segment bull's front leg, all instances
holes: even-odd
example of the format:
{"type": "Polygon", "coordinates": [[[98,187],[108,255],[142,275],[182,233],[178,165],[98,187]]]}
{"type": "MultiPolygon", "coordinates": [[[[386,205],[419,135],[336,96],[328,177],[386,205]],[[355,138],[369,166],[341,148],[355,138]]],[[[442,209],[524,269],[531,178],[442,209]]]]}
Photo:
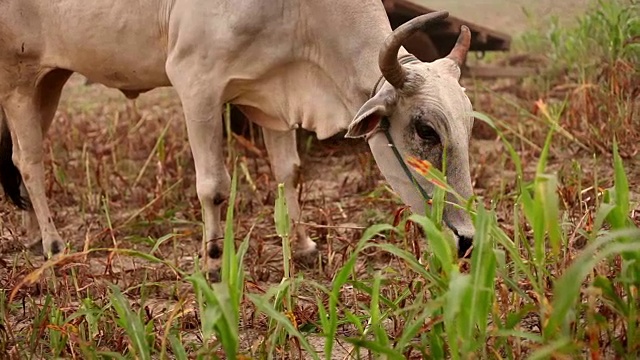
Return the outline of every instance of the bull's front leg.
{"type": "Polygon", "coordinates": [[[294,257],[303,264],[309,266],[314,265],[317,259],[317,246],[315,242],[309,238],[305,226],[297,223],[301,220],[301,212],[296,189],[299,175],[300,160],[296,144],[296,131],[292,130],[284,132],[280,131],[275,131],[263,128],[263,135],[270,162],[271,167],[277,182],[284,184],[284,189],[289,217],[292,222],[292,226],[295,231],[294,257]]]}
{"type": "Polygon", "coordinates": [[[222,248],[223,230],[221,224],[221,209],[223,202],[228,199],[230,188],[230,177],[225,165],[223,150],[224,141],[223,136],[222,105],[215,91],[212,91],[211,86],[215,81],[204,76],[200,73],[192,73],[196,67],[183,63],[168,67],[168,74],[182,102],[186,124],[189,143],[194,161],[196,177],[196,191],[201,204],[204,227],[205,253],[205,262],[210,280],[216,282],[220,281],[220,272],[222,257],[222,248]]]}
{"type": "MultiPolygon", "coordinates": [[[[42,247],[45,257],[51,257],[59,254],[64,250],[65,246],[55,226],[47,201],[45,190],[45,174],[43,160],[43,123],[47,122],[41,110],[36,106],[35,95],[28,90],[14,93],[4,105],[6,112],[6,120],[11,130],[13,145],[13,161],[21,172],[24,186],[22,192],[28,193],[32,208],[28,209],[25,214],[28,236],[35,237],[39,229],[42,242],[42,247]]],[[[37,245],[37,242],[30,245],[37,245]]]]}
{"type": "Polygon", "coordinates": [[[210,280],[216,282],[220,281],[220,272],[222,253],[223,230],[221,224],[221,208],[224,201],[229,197],[230,183],[230,177],[224,163],[223,148],[223,133],[220,107],[210,108],[206,116],[197,109],[203,110],[208,107],[195,107],[195,115],[185,108],[188,136],[195,165],[196,179],[196,191],[202,207],[202,216],[204,224],[204,238],[206,242],[206,263],[209,274],[210,280]],[[198,114],[205,117],[197,117],[198,114]]]}
{"type": "MultiPolygon", "coordinates": [[[[31,206],[29,209],[22,211],[22,225],[26,232],[26,236],[28,241],[27,248],[36,253],[43,251],[41,237],[41,233],[38,222],[36,214],[31,206]]],[[[26,192],[26,187],[23,191],[26,192]]]]}
{"type": "MultiPolygon", "coordinates": [[[[22,212],[22,225],[26,233],[27,245],[26,243],[27,248],[35,253],[41,253],[43,252],[41,231],[39,226],[37,217],[35,212],[29,201],[26,205],[26,207],[22,212]]],[[[20,194],[23,199],[29,199],[29,194],[23,181],[20,187],[20,194]]]]}

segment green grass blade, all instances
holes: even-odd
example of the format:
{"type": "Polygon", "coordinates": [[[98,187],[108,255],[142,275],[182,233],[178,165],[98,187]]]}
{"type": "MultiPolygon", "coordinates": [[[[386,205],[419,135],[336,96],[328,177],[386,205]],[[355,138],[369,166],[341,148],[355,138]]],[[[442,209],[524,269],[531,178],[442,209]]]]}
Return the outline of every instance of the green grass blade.
{"type": "Polygon", "coordinates": [[[611,308],[619,314],[619,316],[628,317],[630,308],[616,292],[616,291],[611,280],[601,275],[597,275],[593,282],[594,287],[601,290],[604,298],[603,300],[608,302],[612,304],[611,308]]]}
{"type": "Polygon", "coordinates": [[[490,235],[491,217],[481,205],[478,209],[476,220],[476,235],[474,239],[474,248],[471,263],[470,286],[468,287],[466,296],[464,296],[462,307],[464,316],[470,317],[465,323],[472,325],[462,329],[466,334],[462,337],[465,341],[464,345],[465,353],[469,353],[477,351],[474,347],[485,344],[486,331],[488,318],[491,307],[493,303],[494,293],[494,286],[496,267],[496,260],[494,249],[493,240],[490,235]],[[474,341],[474,333],[477,327],[480,337],[477,341],[474,341]]]}
{"type": "MultiPolygon", "coordinates": [[[[359,281],[351,281],[350,283],[354,288],[363,292],[373,297],[374,292],[375,292],[371,286],[369,286],[363,282],[359,281]]],[[[399,309],[396,303],[390,299],[386,297],[381,295],[376,295],[379,297],[378,302],[388,307],[393,311],[399,309]]],[[[405,297],[401,295],[394,300],[397,301],[402,301],[405,297]]],[[[406,295],[406,291],[404,294],[406,295]]]]}
{"type": "Polygon", "coordinates": [[[460,353],[459,347],[465,339],[461,337],[465,334],[466,328],[472,326],[469,316],[461,316],[464,296],[470,285],[470,278],[468,275],[460,274],[457,270],[453,272],[447,293],[445,294],[446,300],[443,306],[443,310],[445,330],[452,359],[460,359],[460,353]]]}
{"type": "Polygon", "coordinates": [[[258,309],[285,329],[289,335],[297,338],[302,346],[313,359],[319,360],[318,354],[316,352],[307,340],[291,322],[286,316],[279,312],[265,299],[263,297],[252,294],[247,294],[248,297],[258,309]]]}
{"type": "Polygon", "coordinates": [[[188,356],[186,351],[182,343],[175,335],[171,334],[168,338],[169,342],[170,342],[173,354],[174,355],[176,360],[187,360],[188,356]]]}
{"type": "Polygon", "coordinates": [[[603,225],[605,221],[616,208],[616,206],[611,204],[603,203],[598,208],[596,212],[596,216],[594,222],[593,230],[592,234],[594,238],[597,236],[599,230],[601,230],[603,225]]]}
{"type": "Polygon", "coordinates": [[[333,341],[328,340],[333,338],[334,333],[335,335],[335,331],[332,327],[332,322],[330,316],[325,308],[324,304],[320,298],[316,298],[316,303],[318,307],[318,316],[320,323],[322,335],[326,338],[324,346],[325,359],[330,360],[333,346],[333,341]]]}
{"type": "Polygon", "coordinates": [[[441,265],[443,270],[448,277],[454,265],[453,256],[453,250],[454,246],[453,242],[448,240],[432,220],[425,216],[414,214],[408,218],[412,221],[421,225],[425,232],[427,240],[431,246],[431,249],[441,265]]]}
{"type": "Polygon", "coordinates": [[[551,247],[551,254],[555,257],[559,256],[562,236],[559,219],[559,199],[557,191],[558,185],[557,180],[555,176],[549,176],[541,174],[537,176],[536,185],[536,194],[540,201],[536,201],[536,203],[540,204],[542,216],[548,236],[551,247]]]}
{"type": "Polygon", "coordinates": [[[126,357],[118,353],[114,352],[97,352],[97,356],[98,354],[100,357],[100,359],[111,359],[124,360],[128,360],[126,357]]]}
{"type": "Polygon", "coordinates": [[[216,304],[219,308],[222,316],[221,316],[216,325],[217,329],[217,334],[228,358],[234,360],[239,348],[239,343],[237,322],[238,312],[233,309],[230,299],[228,288],[221,284],[214,284],[214,288],[213,290],[216,300],[216,304]]]}
{"type": "Polygon", "coordinates": [[[552,139],[554,134],[554,127],[552,126],[546,137],[544,145],[537,164],[536,173],[538,175],[543,175],[546,171],[548,161],[548,157],[552,139]]]}
{"type": "Polygon", "coordinates": [[[333,282],[333,289],[339,288],[347,282],[355,267],[359,253],[366,247],[368,242],[377,234],[387,231],[396,231],[393,226],[386,224],[376,224],[366,229],[355,249],[349,258],[340,270],[334,277],[333,282]]]}
{"type": "Polygon", "coordinates": [[[274,219],[276,227],[277,234],[281,237],[288,237],[289,233],[290,221],[285,198],[284,184],[280,183],[277,189],[277,197],[275,202],[274,213],[274,219]]]}
{"type": "Polygon", "coordinates": [[[170,233],[172,234],[167,234],[163,236],[156,240],[154,245],[150,252],[148,253],[153,254],[159,249],[159,248],[162,244],[171,239],[176,235],[174,234],[170,233]]]}
{"type": "Polygon", "coordinates": [[[557,357],[553,355],[559,355],[558,353],[562,352],[566,352],[568,350],[574,350],[574,352],[578,348],[572,339],[568,338],[561,338],[550,343],[536,350],[528,359],[533,360],[552,359],[557,357]]]}
{"type": "Polygon", "coordinates": [[[381,344],[375,341],[370,341],[362,339],[348,338],[344,340],[353,345],[357,348],[355,349],[363,348],[368,349],[374,352],[385,355],[390,359],[404,360],[405,359],[402,353],[400,353],[381,344]]]}
{"type": "Polygon", "coordinates": [[[383,326],[382,321],[383,320],[381,314],[379,301],[380,297],[381,279],[380,274],[378,271],[374,276],[374,280],[371,297],[371,302],[369,310],[370,316],[370,325],[373,330],[374,335],[377,343],[386,348],[390,347],[389,346],[389,340],[383,326]]]}
{"type": "Polygon", "coordinates": [[[373,247],[378,248],[395,256],[401,259],[415,272],[427,280],[434,284],[440,288],[445,288],[446,284],[444,280],[435,274],[433,274],[428,271],[418,262],[413,254],[405,250],[399,248],[391,244],[385,243],[381,243],[379,244],[368,244],[367,247],[373,247]]]}
{"type": "Polygon", "coordinates": [[[540,196],[536,196],[537,200],[534,200],[529,193],[529,191],[523,186],[519,200],[524,214],[526,218],[533,230],[534,250],[533,259],[538,268],[542,268],[543,265],[546,258],[544,245],[544,230],[545,226],[543,208],[539,203],[540,196]]]}
{"type": "Polygon", "coordinates": [[[401,352],[405,351],[411,342],[422,329],[427,318],[433,315],[434,311],[439,307],[434,306],[433,302],[428,302],[425,304],[425,309],[417,316],[412,320],[407,322],[400,337],[397,341],[395,348],[396,351],[401,352]]]}
{"type": "Polygon", "coordinates": [[[516,178],[518,186],[522,178],[523,173],[521,160],[516,151],[508,140],[500,130],[496,126],[494,121],[487,115],[483,113],[477,111],[473,111],[474,118],[478,119],[484,122],[489,125],[492,129],[496,131],[502,142],[505,146],[514,164],[516,169],[517,179],[516,178]]]}
{"type": "MultiPolygon", "coordinates": [[[[291,225],[285,198],[284,184],[278,184],[278,193],[275,204],[274,213],[274,219],[276,230],[282,241],[283,262],[284,278],[287,279],[291,277],[291,251],[289,231],[291,225]]],[[[286,300],[288,308],[292,307],[290,296],[286,296],[286,300]]]]}
{"type": "MultiPolygon", "coordinates": [[[[347,308],[345,308],[344,311],[344,316],[346,320],[345,323],[347,323],[351,324],[355,326],[358,332],[358,334],[363,335],[365,331],[365,329],[362,324],[363,320],[363,319],[359,317],[352,312],[347,308]]],[[[325,354],[328,356],[331,356],[331,352],[325,354]]]]}
{"type": "Polygon", "coordinates": [[[231,182],[231,188],[226,215],[223,247],[221,275],[221,282],[229,285],[234,284],[237,275],[235,272],[238,268],[236,256],[235,242],[233,224],[235,203],[237,192],[237,168],[234,161],[233,172],[231,182]]]}
{"type": "Polygon", "coordinates": [[[151,360],[151,350],[147,338],[145,328],[139,315],[133,312],[130,307],[128,300],[126,300],[118,287],[114,285],[109,285],[112,293],[112,303],[118,315],[118,322],[125,330],[132,344],[133,351],[138,359],[145,360],[151,360]]]}
{"type": "Polygon", "coordinates": [[[547,339],[552,339],[556,337],[561,330],[561,326],[568,321],[567,317],[568,313],[572,306],[577,300],[580,293],[580,288],[583,280],[592,270],[595,265],[604,258],[627,251],[640,251],[640,243],[628,243],[624,244],[611,242],[626,236],[631,236],[640,237],[640,229],[623,230],[613,231],[587,247],[554,285],[554,299],[552,303],[552,312],[543,330],[544,337],[547,339]]]}
{"type": "Polygon", "coordinates": [[[615,202],[618,209],[616,217],[612,218],[612,225],[616,228],[622,228],[627,225],[628,221],[629,207],[629,185],[621,158],[618,149],[617,141],[614,141],[613,149],[614,165],[614,170],[615,202]]]}

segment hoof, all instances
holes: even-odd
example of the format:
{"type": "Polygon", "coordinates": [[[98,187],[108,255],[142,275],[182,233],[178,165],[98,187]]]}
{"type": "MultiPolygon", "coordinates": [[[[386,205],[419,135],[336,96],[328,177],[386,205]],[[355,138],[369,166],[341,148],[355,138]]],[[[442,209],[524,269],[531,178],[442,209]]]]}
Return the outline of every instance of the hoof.
{"type": "Polygon", "coordinates": [[[55,240],[51,243],[50,248],[48,252],[44,247],[43,245],[41,248],[43,253],[41,254],[45,257],[44,258],[45,261],[51,258],[51,259],[55,258],[63,253],[65,247],[64,243],[60,240],[55,240]]]}
{"type": "Polygon", "coordinates": [[[458,240],[458,258],[470,259],[472,254],[473,246],[473,239],[467,237],[461,236],[458,240]]]}
{"type": "Polygon", "coordinates": [[[210,282],[217,283],[221,281],[221,270],[222,254],[222,250],[215,240],[208,241],[206,253],[207,257],[206,261],[207,275],[210,282]]]}
{"type": "Polygon", "coordinates": [[[39,237],[38,239],[33,241],[28,244],[26,248],[30,251],[37,255],[44,255],[42,241],[39,237]]]}
{"type": "Polygon", "coordinates": [[[304,251],[299,250],[294,253],[293,257],[296,262],[306,268],[311,268],[315,267],[318,263],[318,256],[319,252],[315,246],[313,248],[304,250],[304,251]]]}
{"type": "Polygon", "coordinates": [[[63,242],[59,240],[56,240],[51,243],[51,254],[54,256],[61,254],[64,251],[65,247],[64,243],[63,242]]]}
{"type": "Polygon", "coordinates": [[[208,247],[207,253],[210,259],[214,260],[216,259],[220,259],[222,256],[222,249],[216,242],[212,241],[210,241],[208,247]]]}
{"type": "Polygon", "coordinates": [[[65,249],[64,243],[60,240],[54,240],[51,244],[49,250],[44,249],[44,245],[41,239],[32,242],[27,245],[27,250],[31,251],[37,255],[41,255],[47,260],[50,253],[52,258],[63,253],[65,249]]]}
{"type": "Polygon", "coordinates": [[[211,268],[213,269],[209,269],[207,273],[208,280],[213,283],[219,283],[221,280],[221,272],[220,268],[211,268]]]}

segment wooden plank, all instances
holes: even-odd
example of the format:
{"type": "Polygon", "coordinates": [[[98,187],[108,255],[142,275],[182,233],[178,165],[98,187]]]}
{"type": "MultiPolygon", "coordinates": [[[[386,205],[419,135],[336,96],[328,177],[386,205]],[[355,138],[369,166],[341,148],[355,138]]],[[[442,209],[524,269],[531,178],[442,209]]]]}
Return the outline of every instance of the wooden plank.
{"type": "MultiPolygon", "coordinates": [[[[462,25],[467,25],[473,33],[473,39],[472,46],[473,50],[505,51],[510,49],[511,37],[507,34],[487,28],[487,27],[466,21],[450,15],[444,22],[436,28],[429,30],[428,34],[437,42],[436,38],[445,37],[457,36],[462,25]]],[[[396,13],[411,18],[424,14],[436,11],[436,9],[431,9],[415,3],[409,0],[393,0],[393,3],[391,12],[396,13]]]]}

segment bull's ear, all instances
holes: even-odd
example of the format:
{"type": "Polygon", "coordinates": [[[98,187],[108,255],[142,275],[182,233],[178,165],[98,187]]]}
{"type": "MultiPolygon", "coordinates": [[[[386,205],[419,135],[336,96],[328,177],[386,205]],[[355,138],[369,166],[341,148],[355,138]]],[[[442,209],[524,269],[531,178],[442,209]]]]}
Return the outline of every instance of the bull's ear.
{"type": "Polygon", "coordinates": [[[390,113],[393,106],[393,97],[389,91],[381,91],[368,101],[362,106],[349,126],[345,138],[357,138],[365,136],[376,128],[384,116],[388,116],[390,113]]]}

